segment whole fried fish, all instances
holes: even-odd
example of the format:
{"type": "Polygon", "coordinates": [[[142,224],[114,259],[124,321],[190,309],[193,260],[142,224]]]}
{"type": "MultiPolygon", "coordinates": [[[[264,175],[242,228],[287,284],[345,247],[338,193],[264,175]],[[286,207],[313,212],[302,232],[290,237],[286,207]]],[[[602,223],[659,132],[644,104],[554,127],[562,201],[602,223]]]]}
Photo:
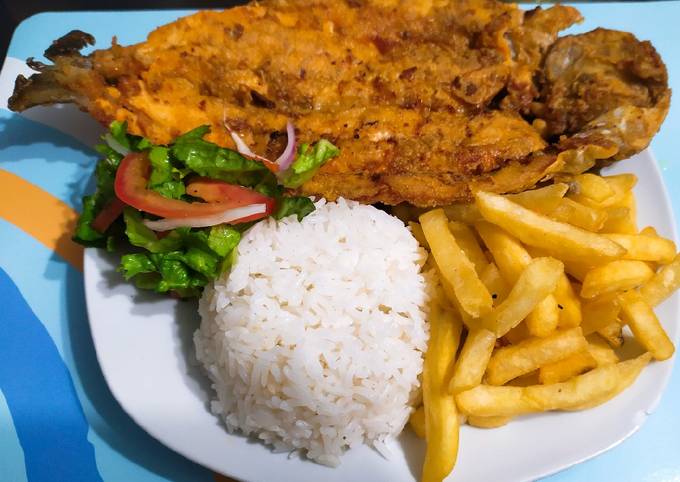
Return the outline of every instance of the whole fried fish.
{"type": "Polygon", "coordinates": [[[202,11],[152,31],[146,42],[130,46],[113,45],[83,57],[78,51],[95,40],[90,35],[75,30],[55,42],[44,54],[54,65],[28,61],[39,74],[18,78],[9,108],[19,111],[41,103],[74,102],[104,124],[115,120],[128,121],[129,131],[162,144],[201,124],[213,127],[208,139],[227,147],[235,147],[225,125],[238,132],[257,154],[276,157],[286,144],[285,124],[292,118],[301,143],[327,138],[342,150],[299,190],[304,194],[390,204],[408,202],[418,206],[434,206],[469,200],[474,189],[481,188],[499,193],[520,191],[561,173],[578,173],[599,163],[623,159],[645,148],[661,125],[671,101],[665,66],[649,42],[641,42],[628,33],[602,29],[556,39],[559,32],[582,19],[576,9],[564,6],[526,11],[494,0],[356,0],[334,1],[273,0],[219,11],[202,11]]]}

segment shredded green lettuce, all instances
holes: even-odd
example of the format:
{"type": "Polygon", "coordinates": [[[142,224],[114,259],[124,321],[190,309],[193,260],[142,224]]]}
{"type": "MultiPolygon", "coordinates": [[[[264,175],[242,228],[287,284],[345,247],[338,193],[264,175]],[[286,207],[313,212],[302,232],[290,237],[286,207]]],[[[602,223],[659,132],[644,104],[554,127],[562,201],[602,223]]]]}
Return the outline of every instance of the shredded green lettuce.
{"type": "Polygon", "coordinates": [[[220,180],[230,183],[250,187],[257,186],[269,172],[262,163],[245,157],[233,150],[220,147],[202,138],[210,131],[209,126],[201,126],[177,138],[171,148],[172,155],[189,169],[202,176],[220,180]]]}
{"type": "Polygon", "coordinates": [[[187,172],[179,169],[173,165],[168,148],[161,146],[154,146],[149,151],[148,155],[151,167],[151,171],[147,187],[170,199],[180,199],[185,195],[186,191],[185,184],[181,181],[187,172]]]}
{"type": "Polygon", "coordinates": [[[324,139],[320,139],[312,148],[309,144],[303,144],[299,147],[296,159],[291,166],[290,170],[283,176],[283,186],[290,188],[297,188],[312,178],[319,168],[329,160],[339,154],[339,149],[330,142],[324,139]]]}
{"type": "Polygon", "coordinates": [[[329,142],[323,139],[311,146],[306,144],[300,146],[297,159],[287,171],[276,176],[259,161],[247,158],[235,151],[221,147],[204,139],[210,131],[209,126],[200,126],[180,136],[170,145],[154,145],[146,138],[128,134],[126,122],[112,122],[108,133],[101,138],[104,142],[95,148],[102,156],[96,167],[96,191],[83,199],[83,208],[72,239],[84,245],[123,251],[118,269],[126,280],[132,281],[140,288],[163,293],[171,292],[180,297],[192,297],[200,295],[202,288],[232,266],[237,256],[237,247],[243,232],[256,222],[251,222],[238,225],[220,225],[207,228],[177,228],[160,235],[145,226],[143,222],[148,216],[129,206],[124,209],[123,214],[104,234],[94,229],[91,224],[108,203],[115,199],[114,183],[118,167],[123,156],[130,152],[147,152],[151,168],[147,188],[167,198],[194,201],[186,192],[186,180],[192,176],[201,176],[249,187],[276,200],[276,208],[272,215],[276,219],[294,215],[300,220],[315,209],[313,202],[307,197],[289,195],[285,190],[298,187],[312,176],[329,159],[338,154],[338,149],[329,142]]]}
{"type": "Polygon", "coordinates": [[[309,197],[283,197],[278,201],[276,210],[272,215],[276,220],[292,215],[297,215],[298,220],[300,221],[308,214],[315,210],[314,204],[309,197]]]}

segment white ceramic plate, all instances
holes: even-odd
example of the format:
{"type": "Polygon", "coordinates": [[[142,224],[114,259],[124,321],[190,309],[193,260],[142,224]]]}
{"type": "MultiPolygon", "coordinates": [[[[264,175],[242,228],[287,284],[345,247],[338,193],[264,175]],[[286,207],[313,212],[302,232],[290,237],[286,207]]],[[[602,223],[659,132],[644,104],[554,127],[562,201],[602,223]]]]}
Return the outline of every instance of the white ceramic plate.
{"type": "MultiPolygon", "coordinates": [[[[345,481],[350,480],[391,481],[412,481],[419,478],[425,445],[408,430],[390,445],[393,454],[388,461],[370,448],[364,447],[349,451],[338,468],[331,469],[288,454],[274,453],[261,444],[240,436],[228,434],[206,406],[211,386],[194,360],[192,335],[199,322],[194,303],[176,301],[138,292],[134,287],[124,282],[115,270],[117,259],[103,251],[88,249],[85,256],[85,289],[92,334],[103,373],[115,397],[131,417],[155,438],[186,457],[221,473],[241,479],[259,481],[345,481]]],[[[647,367],[634,385],[615,399],[595,409],[573,413],[551,413],[522,417],[499,429],[487,430],[462,427],[458,462],[449,480],[470,482],[495,480],[514,481],[532,480],[550,474],[597,455],[621,442],[637,430],[657,405],[671,372],[672,362],[668,361],[647,367]]],[[[607,169],[608,173],[634,172],[640,180],[636,188],[639,220],[643,225],[654,225],[663,236],[677,238],[670,203],[657,166],[649,150],[607,169]]],[[[656,311],[673,340],[678,341],[678,318],[680,300],[676,294],[656,311]]]]}

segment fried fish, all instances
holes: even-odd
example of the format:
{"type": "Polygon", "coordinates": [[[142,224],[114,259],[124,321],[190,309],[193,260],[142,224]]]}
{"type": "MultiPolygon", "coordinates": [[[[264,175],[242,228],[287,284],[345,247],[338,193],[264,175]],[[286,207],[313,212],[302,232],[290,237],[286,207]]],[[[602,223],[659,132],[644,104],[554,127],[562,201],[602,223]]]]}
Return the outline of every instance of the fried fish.
{"type": "Polygon", "coordinates": [[[235,147],[224,124],[237,132],[259,154],[276,157],[286,143],[285,125],[289,118],[294,122],[300,143],[327,138],[342,150],[299,190],[303,194],[390,204],[406,202],[419,206],[434,206],[469,200],[474,189],[481,188],[500,193],[521,191],[558,174],[581,172],[599,164],[625,158],[645,148],[659,128],[668,110],[670,97],[665,66],[652,45],[623,32],[602,29],[558,38],[558,33],[582,19],[575,8],[560,5],[526,11],[494,0],[356,0],[334,1],[270,0],[219,11],[203,11],[158,28],[142,43],[130,46],[113,45],[85,56],[78,51],[95,40],[88,34],[75,30],[53,43],[45,53],[52,66],[29,59],[29,65],[40,72],[27,79],[19,76],[9,106],[17,112],[38,104],[74,102],[104,125],[114,120],[127,121],[130,131],[162,144],[203,123],[211,126],[210,140],[227,147],[235,147]]]}

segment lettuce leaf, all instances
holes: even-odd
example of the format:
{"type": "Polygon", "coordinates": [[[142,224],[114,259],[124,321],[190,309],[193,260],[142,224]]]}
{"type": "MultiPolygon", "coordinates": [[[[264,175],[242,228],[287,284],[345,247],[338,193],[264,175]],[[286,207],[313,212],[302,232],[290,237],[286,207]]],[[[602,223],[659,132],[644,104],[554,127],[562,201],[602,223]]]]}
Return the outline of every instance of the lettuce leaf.
{"type": "Polygon", "coordinates": [[[109,126],[109,132],[102,137],[102,140],[112,149],[122,155],[124,155],[131,151],[139,152],[152,147],[152,143],[147,139],[141,136],[132,135],[127,133],[127,122],[113,121],[109,126]]]}
{"type": "Polygon", "coordinates": [[[94,194],[82,198],[83,210],[77,222],[76,226],[72,239],[76,242],[86,246],[97,247],[105,247],[111,242],[107,240],[108,235],[97,231],[91,225],[97,215],[115,196],[114,187],[115,175],[122,156],[104,144],[96,149],[105,156],[97,163],[95,170],[96,184],[96,189],[94,194]]]}
{"type": "Polygon", "coordinates": [[[179,249],[183,243],[179,230],[173,230],[166,236],[161,239],[157,237],[156,233],[143,224],[140,212],[130,207],[124,208],[124,219],[126,227],[125,232],[129,242],[134,246],[143,248],[152,253],[156,253],[172,251],[179,249]]]}
{"type": "Polygon", "coordinates": [[[220,180],[230,183],[251,187],[258,185],[269,172],[262,163],[245,157],[233,150],[220,147],[203,139],[203,136],[210,132],[209,126],[201,126],[177,138],[171,148],[172,155],[192,171],[202,176],[220,180]]]}
{"type": "Polygon", "coordinates": [[[276,210],[272,215],[276,219],[278,220],[291,215],[296,215],[299,222],[308,214],[315,210],[314,204],[309,197],[297,197],[284,197],[278,200],[276,210]]]}
{"type": "Polygon", "coordinates": [[[309,144],[303,144],[299,147],[296,159],[287,171],[283,176],[282,181],[283,185],[288,188],[297,188],[312,178],[319,168],[329,160],[339,154],[339,149],[330,142],[324,139],[320,139],[312,148],[309,144]]]}
{"type": "Polygon", "coordinates": [[[149,151],[149,159],[151,166],[151,171],[147,187],[170,199],[181,199],[186,193],[186,189],[182,179],[188,173],[175,167],[172,162],[170,157],[169,148],[161,146],[154,146],[149,151]]]}

